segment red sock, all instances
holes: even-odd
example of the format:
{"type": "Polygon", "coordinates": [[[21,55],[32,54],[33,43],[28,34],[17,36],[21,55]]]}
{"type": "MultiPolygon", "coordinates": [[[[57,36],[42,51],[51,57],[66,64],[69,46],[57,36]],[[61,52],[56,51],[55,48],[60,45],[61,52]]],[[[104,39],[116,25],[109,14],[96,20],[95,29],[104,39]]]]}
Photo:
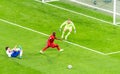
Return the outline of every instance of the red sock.
{"type": "Polygon", "coordinates": [[[42,49],[43,52],[47,50],[47,48],[50,48],[47,46],[42,49]]]}
{"type": "Polygon", "coordinates": [[[60,50],[60,48],[57,44],[56,47],[59,52],[60,50]]]}

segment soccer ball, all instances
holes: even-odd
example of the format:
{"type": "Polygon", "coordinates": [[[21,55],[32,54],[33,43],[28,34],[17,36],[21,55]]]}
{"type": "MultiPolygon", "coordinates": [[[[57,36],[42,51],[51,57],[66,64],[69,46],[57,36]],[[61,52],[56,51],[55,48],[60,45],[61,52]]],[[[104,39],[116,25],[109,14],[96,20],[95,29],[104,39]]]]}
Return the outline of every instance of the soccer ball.
{"type": "Polygon", "coordinates": [[[72,65],[68,65],[68,69],[72,69],[72,65]]]}

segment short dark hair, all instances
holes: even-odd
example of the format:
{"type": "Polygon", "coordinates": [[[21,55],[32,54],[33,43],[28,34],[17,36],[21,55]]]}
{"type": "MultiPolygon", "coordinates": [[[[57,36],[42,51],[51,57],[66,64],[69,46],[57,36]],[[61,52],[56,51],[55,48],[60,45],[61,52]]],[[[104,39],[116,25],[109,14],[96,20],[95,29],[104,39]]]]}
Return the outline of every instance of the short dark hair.
{"type": "Polygon", "coordinates": [[[4,48],[6,49],[7,51],[9,47],[8,46],[4,48]]]}
{"type": "Polygon", "coordinates": [[[56,34],[56,32],[53,32],[54,37],[56,34]]]}

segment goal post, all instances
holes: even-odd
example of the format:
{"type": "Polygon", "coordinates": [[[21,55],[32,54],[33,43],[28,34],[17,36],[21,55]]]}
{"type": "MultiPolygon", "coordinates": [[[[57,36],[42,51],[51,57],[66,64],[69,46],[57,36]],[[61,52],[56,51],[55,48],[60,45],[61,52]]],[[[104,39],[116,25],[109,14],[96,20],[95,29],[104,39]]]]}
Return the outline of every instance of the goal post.
{"type": "Polygon", "coordinates": [[[117,24],[116,17],[116,0],[114,0],[113,3],[113,24],[116,25],[117,24]]]}

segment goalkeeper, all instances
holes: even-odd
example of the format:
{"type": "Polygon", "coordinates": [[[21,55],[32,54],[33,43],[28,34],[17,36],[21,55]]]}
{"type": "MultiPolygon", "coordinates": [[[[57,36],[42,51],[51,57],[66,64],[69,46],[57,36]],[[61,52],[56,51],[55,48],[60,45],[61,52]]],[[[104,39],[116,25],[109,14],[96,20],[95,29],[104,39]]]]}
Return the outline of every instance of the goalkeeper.
{"type": "Polygon", "coordinates": [[[65,39],[66,41],[68,37],[71,33],[72,32],[72,28],[74,28],[74,33],[76,33],[76,29],[73,22],[69,19],[67,20],[62,24],[61,24],[60,28],[60,32],[62,28],[64,25],[64,27],[61,37],[63,40],[65,32],[68,30],[70,31],[66,34],[65,39]]]}

